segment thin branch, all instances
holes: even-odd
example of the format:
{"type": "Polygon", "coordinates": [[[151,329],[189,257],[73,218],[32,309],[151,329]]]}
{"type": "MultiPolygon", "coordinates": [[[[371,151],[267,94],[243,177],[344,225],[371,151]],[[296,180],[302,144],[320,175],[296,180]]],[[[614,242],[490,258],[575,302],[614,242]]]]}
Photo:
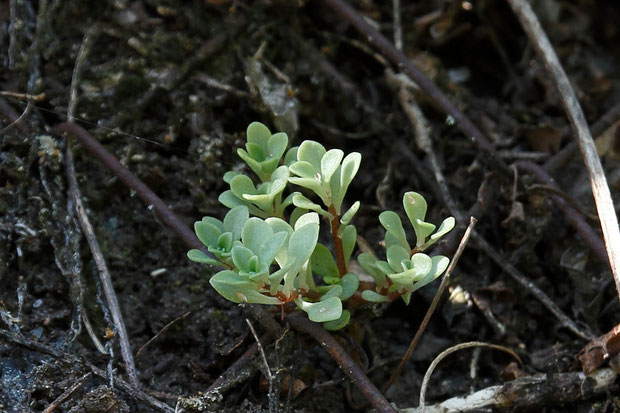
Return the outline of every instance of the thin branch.
{"type": "Polygon", "coordinates": [[[367,40],[371,44],[382,52],[384,56],[397,66],[399,70],[403,72],[412,79],[434,104],[446,114],[452,117],[459,129],[470,139],[481,152],[481,161],[491,166],[500,172],[503,177],[510,179],[511,174],[506,164],[498,158],[493,147],[489,141],[464,113],[459,110],[435,84],[386,38],[374,28],[355,10],[343,0],[323,0],[323,2],[331,8],[345,20],[352,24],[367,40]]]}
{"type": "Polygon", "coordinates": [[[593,397],[610,391],[614,385],[618,374],[611,369],[601,369],[591,376],[587,376],[581,372],[538,374],[517,379],[501,385],[488,387],[467,396],[457,396],[444,401],[438,404],[422,407],[401,409],[399,413],[453,413],[499,411],[541,411],[539,407],[566,405],[579,401],[587,400],[593,397]]]}
{"type": "Polygon", "coordinates": [[[401,12],[400,0],[392,0],[393,23],[393,27],[394,45],[399,51],[403,51],[403,38],[401,12]]]}
{"type": "Polygon", "coordinates": [[[270,367],[267,360],[263,347],[259,338],[250,320],[246,318],[245,320],[248,325],[253,336],[255,340],[260,354],[262,359],[265,370],[265,374],[268,380],[268,390],[269,410],[270,412],[277,411],[277,400],[274,394],[274,382],[275,378],[271,371],[270,367]]]}
{"type": "MultiPolygon", "coordinates": [[[[232,364],[208,387],[205,393],[206,396],[215,393],[222,393],[223,390],[230,387],[238,382],[241,369],[249,363],[255,356],[258,350],[258,345],[254,343],[232,364]]],[[[265,334],[260,337],[260,341],[266,345],[275,339],[269,334],[265,334]]]]}
{"type": "MultiPolygon", "coordinates": [[[[102,252],[84,206],[75,174],[72,151],[70,145],[66,145],[66,172],[69,185],[69,190],[82,231],[87,240],[94,259],[112,317],[117,335],[118,334],[121,353],[130,382],[136,388],[140,387],[139,381],[127,332],[116,294],[113,287],[110,274],[102,252]]],[[[70,91],[70,101],[68,107],[67,115],[69,122],[73,122],[78,95],[77,91],[81,76],[82,70],[91,47],[98,32],[97,26],[93,26],[85,35],[79,50],[72,76],[70,91]]]]}
{"type": "Polygon", "coordinates": [[[420,390],[419,403],[420,408],[424,409],[425,405],[425,400],[426,390],[432,374],[437,366],[444,358],[453,353],[460,350],[473,347],[486,347],[506,352],[516,359],[523,368],[523,363],[519,356],[512,350],[503,346],[482,342],[473,341],[475,342],[460,343],[441,352],[432,362],[425,373],[420,390]]]}
{"type": "MultiPolygon", "coordinates": [[[[605,247],[599,236],[585,220],[578,210],[573,207],[568,201],[561,196],[553,193],[551,197],[561,211],[563,212],[567,219],[577,231],[582,238],[602,262],[609,262],[605,247]]],[[[519,168],[533,174],[539,182],[555,189],[559,189],[553,178],[550,177],[543,168],[538,165],[528,161],[520,161],[516,163],[519,168]]]]}
{"type": "Polygon", "coordinates": [[[51,413],[64,401],[74,392],[85,383],[88,378],[92,375],[92,372],[88,372],[75,382],[72,386],[67,389],[60,395],[49,405],[45,409],[42,413],[51,413]]]}
{"type": "MultiPolygon", "coordinates": [[[[617,103],[604,114],[592,125],[591,130],[592,136],[597,137],[606,131],[612,125],[620,119],[620,103],[617,103]]],[[[551,172],[558,168],[572,157],[578,150],[578,142],[574,140],[569,143],[561,150],[552,156],[543,166],[546,171],[551,172]]]]}
{"type": "MultiPolygon", "coordinates": [[[[387,72],[388,78],[400,83],[399,98],[405,112],[409,118],[416,132],[416,141],[428,156],[438,185],[444,201],[453,215],[462,221],[463,214],[452,199],[446,184],[435,153],[433,149],[425,119],[422,113],[414,102],[409,100],[413,97],[406,93],[406,85],[396,76],[392,76],[387,72]]],[[[580,337],[588,339],[592,337],[591,332],[581,330],[549,297],[524,275],[519,272],[502,258],[483,237],[474,231],[475,238],[484,251],[494,260],[512,277],[535,296],[553,314],[568,328],[580,337]]],[[[581,221],[580,226],[585,234],[589,227],[578,214],[576,214],[581,221]]],[[[567,206],[566,201],[558,197],[556,201],[562,207],[567,206]]]]}
{"type": "Polygon", "coordinates": [[[404,356],[388,381],[383,388],[383,393],[385,393],[399,376],[412,355],[436,308],[442,295],[449,283],[450,277],[460,258],[468,241],[472,231],[476,223],[476,219],[471,216],[470,222],[462,237],[458,247],[448,267],[440,285],[423,319],[404,356]]]}
{"type": "Polygon", "coordinates": [[[123,182],[139,196],[147,205],[152,206],[157,215],[163,220],[165,224],[179,236],[185,243],[188,247],[198,249],[210,255],[203,244],[199,241],[195,234],[177,217],[155,193],[125,167],[106,149],[85,130],[80,126],[73,123],[65,122],[58,126],[59,133],[65,133],[77,139],[96,157],[123,182]]]}
{"type": "Polygon", "coordinates": [[[71,197],[75,205],[78,219],[83,232],[86,238],[93,256],[103,288],[105,295],[119,339],[119,343],[126,371],[133,386],[139,389],[140,385],[135,366],[127,332],[120,308],[118,300],[111,281],[111,277],[101,250],[95,235],[94,230],[89,220],[84,206],[82,202],[74,170],[71,150],[67,145],[66,156],[66,167],[71,197]]]}
{"type": "Polygon", "coordinates": [[[619,298],[620,300],[620,231],[614,205],[604,172],[584,115],[568,78],[548,38],[542,28],[528,1],[524,0],[508,0],[509,3],[538,54],[543,61],[561,97],[562,104],[577,138],[588,174],[602,229],[606,249],[619,298]]]}
{"type": "Polygon", "coordinates": [[[492,247],[486,239],[474,231],[473,237],[479,247],[509,275],[529,292],[537,299],[560,321],[561,325],[567,328],[575,334],[580,337],[587,340],[591,340],[594,336],[590,331],[584,330],[578,327],[576,323],[572,320],[534,283],[512,265],[508,263],[506,259],[492,247]]]}
{"type": "Polygon", "coordinates": [[[162,328],[150,339],[143,345],[139,349],[136,353],[135,357],[138,358],[144,349],[153,342],[160,336],[164,333],[177,322],[184,319],[192,313],[190,311],[174,319],[168,323],[162,328]]]}
{"type": "Polygon", "coordinates": [[[397,413],[397,411],[387,400],[342,347],[330,334],[319,325],[307,319],[305,315],[299,312],[286,317],[287,321],[297,330],[310,335],[320,344],[338,364],[343,371],[366,397],[377,411],[383,413],[397,413]]]}
{"type": "MultiPolygon", "coordinates": [[[[99,368],[80,358],[47,345],[7,331],[0,328],[0,337],[21,347],[48,355],[58,360],[68,361],[78,366],[83,366],[88,368],[96,375],[104,379],[108,378],[107,372],[99,368]]],[[[117,378],[115,382],[118,388],[119,388],[135,399],[161,411],[168,413],[174,413],[174,409],[162,402],[156,399],[150,395],[138,389],[121,379],[117,378]]]]}

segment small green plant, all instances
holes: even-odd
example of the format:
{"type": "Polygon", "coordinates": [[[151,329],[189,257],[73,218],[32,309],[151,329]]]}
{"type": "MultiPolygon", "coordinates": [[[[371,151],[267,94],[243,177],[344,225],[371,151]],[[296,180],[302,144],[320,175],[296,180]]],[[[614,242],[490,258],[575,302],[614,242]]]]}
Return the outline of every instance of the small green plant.
{"type": "MultiPolygon", "coordinates": [[[[246,175],[231,171],[223,176],[230,189],[220,194],[219,201],[230,209],[223,221],[208,216],[195,223],[195,233],[213,257],[193,248],[187,254],[190,260],[223,268],[210,279],[211,286],[229,301],[276,305],[294,302],[312,321],[324,323],[325,328],[333,330],[345,327],[351,315],[341,304],[357,292],[360,284],[358,275],[350,271],[350,260],[356,244],[357,230],[351,223],[360,206],[359,200],[355,202],[342,214],[342,208],[346,192],[360,166],[361,155],[356,152],[346,155],[339,149],[326,150],[319,142],[307,140],[287,151],[288,138],[285,133],[272,134],[265,125],[255,122],[248,126],[246,149],[238,149],[238,154],[258,178],[259,184],[246,175]],[[318,242],[321,222],[326,223],[331,235],[330,246],[318,242]],[[299,187],[300,191],[286,191],[290,185],[299,187]]],[[[385,230],[386,261],[380,260],[372,254],[362,253],[357,258],[359,265],[375,280],[375,289],[361,291],[361,299],[372,302],[387,302],[400,295],[408,305],[412,293],[437,278],[448,267],[449,259],[443,256],[429,257],[424,251],[452,229],[456,223],[453,217],[446,218],[439,227],[425,221],[427,206],[425,199],[417,192],[406,192],[403,198],[403,207],[417,239],[411,247],[399,215],[392,211],[381,212],[378,219],[385,230]]]]}

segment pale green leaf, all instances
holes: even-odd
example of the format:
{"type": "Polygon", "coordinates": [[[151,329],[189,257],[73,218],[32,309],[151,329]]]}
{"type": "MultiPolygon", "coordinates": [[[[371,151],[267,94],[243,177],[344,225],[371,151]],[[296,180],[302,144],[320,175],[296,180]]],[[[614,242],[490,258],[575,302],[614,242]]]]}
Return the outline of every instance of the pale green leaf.
{"type": "Polygon", "coordinates": [[[345,309],[344,311],[343,309],[341,316],[336,320],[330,321],[323,323],[323,327],[327,330],[330,331],[334,331],[339,330],[345,327],[348,323],[350,319],[350,311],[345,309]]]}
{"type": "Polygon", "coordinates": [[[263,178],[268,178],[268,174],[266,174],[262,171],[262,167],[260,163],[255,160],[242,148],[238,148],[237,151],[238,156],[258,175],[261,180],[266,180],[263,178]]]}
{"type": "Polygon", "coordinates": [[[288,144],[288,137],[286,133],[282,132],[273,135],[269,138],[268,143],[268,156],[278,160],[278,163],[284,153],[288,144]]]}
{"type": "Polygon", "coordinates": [[[296,185],[301,186],[308,189],[312,191],[319,196],[325,205],[330,205],[329,197],[321,185],[319,181],[314,178],[299,178],[291,177],[288,181],[296,185]]]}
{"type": "Polygon", "coordinates": [[[301,216],[296,223],[296,230],[290,235],[288,250],[289,256],[295,259],[299,267],[304,264],[310,257],[315,248],[318,238],[319,227],[318,222],[318,215],[314,213],[309,213],[301,216]],[[305,218],[309,215],[315,215],[317,219],[316,223],[304,223],[309,220],[305,218]]]}
{"type": "Polygon", "coordinates": [[[432,257],[432,268],[429,272],[426,277],[415,283],[410,291],[413,292],[425,286],[436,279],[438,277],[446,270],[448,266],[450,261],[447,257],[441,255],[432,257]]]}
{"type": "Polygon", "coordinates": [[[250,259],[256,254],[251,250],[243,246],[239,245],[232,248],[231,253],[232,259],[235,267],[242,271],[246,272],[250,270],[250,259]]]}
{"type": "Polygon", "coordinates": [[[222,251],[229,251],[232,247],[233,242],[232,233],[230,232],[225,232],[220,235],[217,240],[217,248],[222,251]]]}
{"type": "Polygon", "coordinates": [[[319,205],[314,203],[303,195],[298,193],[293,197],[292,201],[295,206],[302,209],[314,211],[329,219],[333,218],[332,214],[326,211],[319,205]]]}
{"type": "Polygon", "coordinates": [[[435,233],[431,235],[430,239],[425,243],[424,248],[427,248],[432,245],[453,229],[455,226],[455,221],[454,217],[447,217],[442,223],[439,228],[435,233]]]}
{"type": "Polygon", "coordinates": [[[244,198],[244,195],[251,195],[256,194],[256,189],[253,182],[248,176],[240,174],[236,176],[231,180],[230,187],[233,194],[239,198],[244,198]]]}
{"type": "Polygon", "coordinates": [[[387,287],[387,278],[383,272],[376,268],[375,264],[377,261],[376,257],[369,253],[363,253],[358,255],[357,260],[359,264],[366,272],[369,275],[373,278],[378,288],[382,288],[387,287]]]}
{"type": "Polygon", "coordinates": [[[287,152],[284,159],[284,163],[287,167],[291,165],[299,159],[297,159],[297,155],[298,147],[296,146],[291,148],[290,148],[287,152]]]}
{"type": "Polygon", "coordinates": [[[194,262],[212,265],[216,266],[221,265],[218,261],[207,255],[202,251],[197,249],[193,249],[187,252],[187,256],[190,260],[194,262]]]}
{"type": "Polygon", "coordinates": [[[379,294],[376,292],[372,290],[365,290],[361,292],[361,297],[365,300],[369,302],[390,302],[390,301],[389,297],[379,294]]]}
{"type": "Polygon", "coordinates": [[[266,160],[266,155],[262,147],[256,143],[248,142],[246,145],[246,150],[250,157],[259,163],[261,163],[266,160]]]}
{"type": "Polygon", "coordinates": [[[231,232],[234,240],[240,239],[242,229],[245,223],[249,218],[249,212],[247,206],[238,206],[231,209],[226,215],[223,222],[225,230],[231,232]]]}
{"type": "Polygon", "coordinates": [[[357,232],[355,226],[351,225],[347,225],[344,229],[342,233],[343,254],[344,256],[346,266],[348,267],[349,261],[356,244],[357,236],[357,232]]]}
{"type": "Polygon", "coordinates": [[[381,224],[386,230],[389,233],[395,237],[395,238],[403,248],[408,248],[408,245],[405,232],[400,218],[396,212],[392,211],[383,211],[379,216],[379,220],[381,224]]]}
{"type": "Polygon", "coordinates": [[[277,253],[281,249],[285,242],[287,238],[288,234],[285,232],[277,232],[267,239],[261,247],[258,254],[260,259],[261,265],[265,266],[269,266],[273,261],[277,253]]]}
{"type": "Polygon", "coordinates": [[[374,265],[378,270],[387,275],[391,274],[394,272],[386,261],[378,260],[377,260],[374,265]]]}
{"type": "Polygon", "coordinates": [[[248,143],[253,143],[267,150],[267,144],[270,137],[272,136],[270,130],[263,124],[259,122],[253,122],[249,124],[246,133],[248,143]]]}
{"type": "Polygon", "coordinates": [[[228,171],[224,174],[223,179],[226,183],[230,184],[230,182],[235,176],[239,175],[239,173],[235,171],[228,171]]]}
{"type": "Polygon", "coordinates": [[[260,218],[253,217],[247,220],[242,230],[241,238],[244,245],[253,251],[254,255],[258,255],[261,247],[267,239],[273,235],[273,232],[270,225],[260,218]]]}
{"type": "Polygon", "coordinates": [[[316,179],[318,172],[309,162],[303,161],[297,161],[289,166],[289,171],[299,177],[304,178],[310,178],[318,181],[320,180],[316,179]]]}
{"type": "Polygon", "coordinates": [[[258,287],[255,283],[244,278],[235,272],[230,270],[225,270],[214,275],[209,281],[215,290],[222,296],[230,301],[237,303],[245,302],[250,303],[273,305],[277,305],[281,302],[275,297],[270,297],[260,293],[258,287]]]}
{"type": "Polygon", "coordinates": [[[326,151],[324,147],[320,143],[310,140],[305,140],[299,147],[297,153],[297,157],[299,161],[303,161],[308,162],[312,165],[317,172],[321,171],[321,158],[325,155],[326,151]]]}
{"type": "Polygon", "coordinates": [[[427,255],[423,253],[415,253],[411,258],[412,269],[413,267],[420,274],[426,275],[431,271],[433,264],[432,259],[427,255]]]}
{"type": "Polygon", "coordinates": [[[221,230],[214,225],[210,223],[203,221],[197,221],[194,225],[195,232],[199,240],[206,246],[217,246],[217,240],[221,234],[221,230]]]}
{"type": "Polygon", "coordinates": [[[436,227],[434,224],[418,220],[413,223],[414,230],[416,235],[416,247],[422,247],[425,242],[427,237],[434,231],[436,227]]]}
{"type": "Polygon", "coordinates": [[[334,173],[338,167],[344,155],[343,151],[339,149],[331,149],[325,153],[321,159],[321,165],[320,169],[322,177],[323,182],[329,184],[331,178],[334,173]]]}
{"type": "Polygon", "coordinates": [[[335,284],[337,285],[328,286],[327,288],[327,292],[326,292],[321,296],[320,301],[324,301],[330,298],[335,297],[340,297],[343,291],[343,289],[341,285],[335,284]]]}
{"type": "Polygon", "coordinates": [[[300,308],[307,313],[310,320],[316,322],[325,322],[339,319],[342,313],[342,304],[340,299],[336,297],[331,297],[329,299],[315,303],[311,303],[305,302],[299,299],[294,301],[300,308]]]}
{"type": "Polygon", "coordinates": [[[306,213],[298,218],[294,225],[294,229],[296,230],[306,225],[311,224],[316,225],[318,228],[319,222],[319,218],[317,214],[315,213],[306,213]]]}
{"type": "Polygon", "coordinates": [[[426,214],[427,209],[427,205],[426,201],[423,196],[415,192],[411,191],[404,194],[403,199],[403,205],[408,218],[410,222],[414,225],[417,220],[424,221],[426,214]]]}
{"type": "Polygon", "coordinates": [[[279,179],[285,182],[286,183],[290,175],[289,168],[284,165],[280,165],[271,175],[271,181],[275,181],[279,179]]]}
{"type": "Polygon", "coordinates": [[[323,278],[323,281],[327,284],[334,284],[340,281],[339,271],[335,260],[330,250],[324,245],[320,243],[317,243],[311,257],[311,267],[313,272],[323,278]]]}
{"type": "Polygon", "coordinates": [[[340,221],[342,225],[348,225],[358,211],[360,206],[360,201],[356,201],[342,216],[340,221]]]}
{"type": "Polygon", "coordinates": [[[357,291],[359,284],[359,279],[357,275],[349,272],[342,277],[340,284],[342,288],[342,292],[340,295],[340,300],[346,300],[350,298],[357,291]]]}
{"type": "Polygon", "coordinates": [[[388,263],[393,271],[393,272],[398,273],[409,269],[408,266],[403,268],[403,261],[410,263],[410,256],[409,258],[410,251],[406,249],[399,245],[393,245],[388,248],[386,254],[388,263]]]}
{"type": "Polygon", "coordinates": [[[340,173],[340,184],[338,204],[336,209],[339,210],[343,199],[349,186],[359,169],[361,161],[361,156],[358,152],[354,152],[347,155],[342,162],[340,173]]]}

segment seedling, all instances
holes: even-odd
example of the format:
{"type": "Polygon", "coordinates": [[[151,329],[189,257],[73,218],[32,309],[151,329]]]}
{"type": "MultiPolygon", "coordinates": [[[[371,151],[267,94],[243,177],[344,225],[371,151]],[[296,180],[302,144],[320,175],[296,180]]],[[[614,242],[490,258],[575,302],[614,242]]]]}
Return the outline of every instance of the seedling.
{"type": "MultiPolygon", "coordinates": [[[[247,175],[231,171],[224,174],[224,180],[231,188],[220,195],[219,201],[230,209],[222,221],[212,217],[205,217],[194,226],[197,236],[213,256],[209,256],[196,248],[187,253],[190,260],[223,268],[209,280],[217,292],[230,301],[274,305],[283,305],[291,302],[307,313],[310,320],[322,323],[326,329],[334,330],[345,327],[351,315],[341,304],[357,292],[360,285],[358,274],[350,271],[350,260],[356,244],[357,230],[351,223],[360,206],[358,200],[341,214],[346,192],[359,169],[362,156],[356,152],[346,155],[339,149],[326,150],[319,142],[307,140],[287,151],[288,138],[285,133],[272,134],[265,125],[255,122],[248,125],[245,149],[238,149],[238,155],[258,177],[258,184],[247,175]],[[318,242],[321,223],[327,224],[332,240],[329,246],[318,242]]],[[[400,218],[396,212],[386,211],[379,214],[379,220],[385,231],[386,262],[367,252],[356,257],[360,265],[375,281],[375,289],[361,291],[361,299],[372,302],[387,302],[399,296],[408,304],[413,292],[434,280],[446,270],[450,259],[440,255],[431,257],[423,252],[456,226],[453,217],[446,218],[438,228],[425,220],[427,205],[425,199],[417,192],[406,192],[403,198],[404,211],[415,233],[415,243],[410,245],[400,218]]]]}

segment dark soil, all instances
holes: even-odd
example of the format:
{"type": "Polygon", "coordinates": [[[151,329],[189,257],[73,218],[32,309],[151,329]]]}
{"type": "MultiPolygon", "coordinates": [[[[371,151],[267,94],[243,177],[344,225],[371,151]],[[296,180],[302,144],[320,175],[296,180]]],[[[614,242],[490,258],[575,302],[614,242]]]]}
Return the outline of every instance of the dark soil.
{"type": "MultiPolygon", "coordinates": [[[[403,192],[415,189],[427,198],[432,223],[449,216],[425,155],[415,144],[413,129],[385,75],[385,63],[357,32],[320,1],[154,1],[46,1],[12,0],[0,4],[0,90],[45,96],[27,106],[26,100],[4,95],[0,136],[0,323],[2,330],[77,358],[61,358],[4,336],[0,340],[0,412],[43,411],[66,390],[80,383],[53,411],[82,412],[147,412],[160,410],[130,394],[111,379],[88,374],[91,364],[127,381],[116,337],[105,332],[113,327],[92,256],[75,218],[65,173],[65,139],[55,133],[54,126],[66,119],[76,59],[85,39],[91,44],[77,80],[76,119],[165,201],[189,226],[206,214],[222,218],[226,211],[216,198],[226,188],[221,178],[227,170],[243,168],[236,154],[248,124],[256,120],[289,133],[293,144],[313,138],[327,147],[362,152],[362,167],[348,194],[348,202],[363,201],[355,223],[359,232],[378,252],[382,231],[376,216],[385,208],[400,211],[403,192]],[[99,353],[83,322],[85,315],[108,354],[99,353]],[[10,111],[25,115],[13,125],[10,111]],[[216,43],[203,55],[203,46],[215,39],[216,43]]],[[[215,401],[198,397],[255,341],[248,331],[244,309],[223,299],[210,288],[205,268],[186,259],[187,247],[127,188],[80,145],[72,141],[78,183],[118,295],[134,354],[159,333],[135,358],[143,391],[174,408],[179,397],[194,397],[209,411],[250,412],[269,411],[268,395],[258,356],[215,401]]],[[[404,52],[478,125],[507,163],[526,156],[541,164],[574,138],[551,81],[506,2],[401,2],[404,52]]],[[[431,136],[451,193],[464,211],[474,204],[483,181],[497,187],[478,224],[477,231],[583,329],[599,337],[620,320],[620,307],[608,266],[596,257],[549,198],[553,193],[519,171],[520,185],[502,178],[481,160],[473,143],[420,93],[418,99],[431,127],[431,136]]],[[[587,342],[559,324],[558,319],[471,241],[454,274],[448,292],[403,375],[386,394],[399,407],[416,407],[422,378],[432,359],[449,346],[466,341],[486,341],[512,348],[523,359],[525,374],[578,371],[575,356],[587,342]]],[[[594,124],[620,100],[620,10],[615,1],[551,1],[535,1],[537,12],[575,88],[589,123],[594,124]]],[[[280,411],[315,412],[352,411],[365,401],[316,341],[289,329],[282,340],[265,348],[272,368],[283,378],[292,373],[303,392],[280,396],[280,411]]],[[[371,371],[367,374],[379,387],[386,382],[412,338],[436,290],[437,282],[415,294],[409,307],[401,302],[356,308],[351,325],[337,336],[371,371]]],[[[470,377],[472,350],[458,352],[441,363],[433,376],[426,400],[434,402],[503,382],[502,370],[512,361],[506,354],[484,349],[475,363],[476,377],[470,377]]],[[[562,189],[598,232],[599,227],[585,168],[578,153],[552,173],[562,189]]],[[[614,128],[598,140],[612,193],[617,199],[620,187],[620,141],[614,128]]],[[[532,410],[550,412],[615,412],[620,402],[613,392],[564,407],[550,400],[532,410]]],[[[355,0],[352,5],[379,26],[382,33],[393,39],[392,2],[355,0]]]]}

